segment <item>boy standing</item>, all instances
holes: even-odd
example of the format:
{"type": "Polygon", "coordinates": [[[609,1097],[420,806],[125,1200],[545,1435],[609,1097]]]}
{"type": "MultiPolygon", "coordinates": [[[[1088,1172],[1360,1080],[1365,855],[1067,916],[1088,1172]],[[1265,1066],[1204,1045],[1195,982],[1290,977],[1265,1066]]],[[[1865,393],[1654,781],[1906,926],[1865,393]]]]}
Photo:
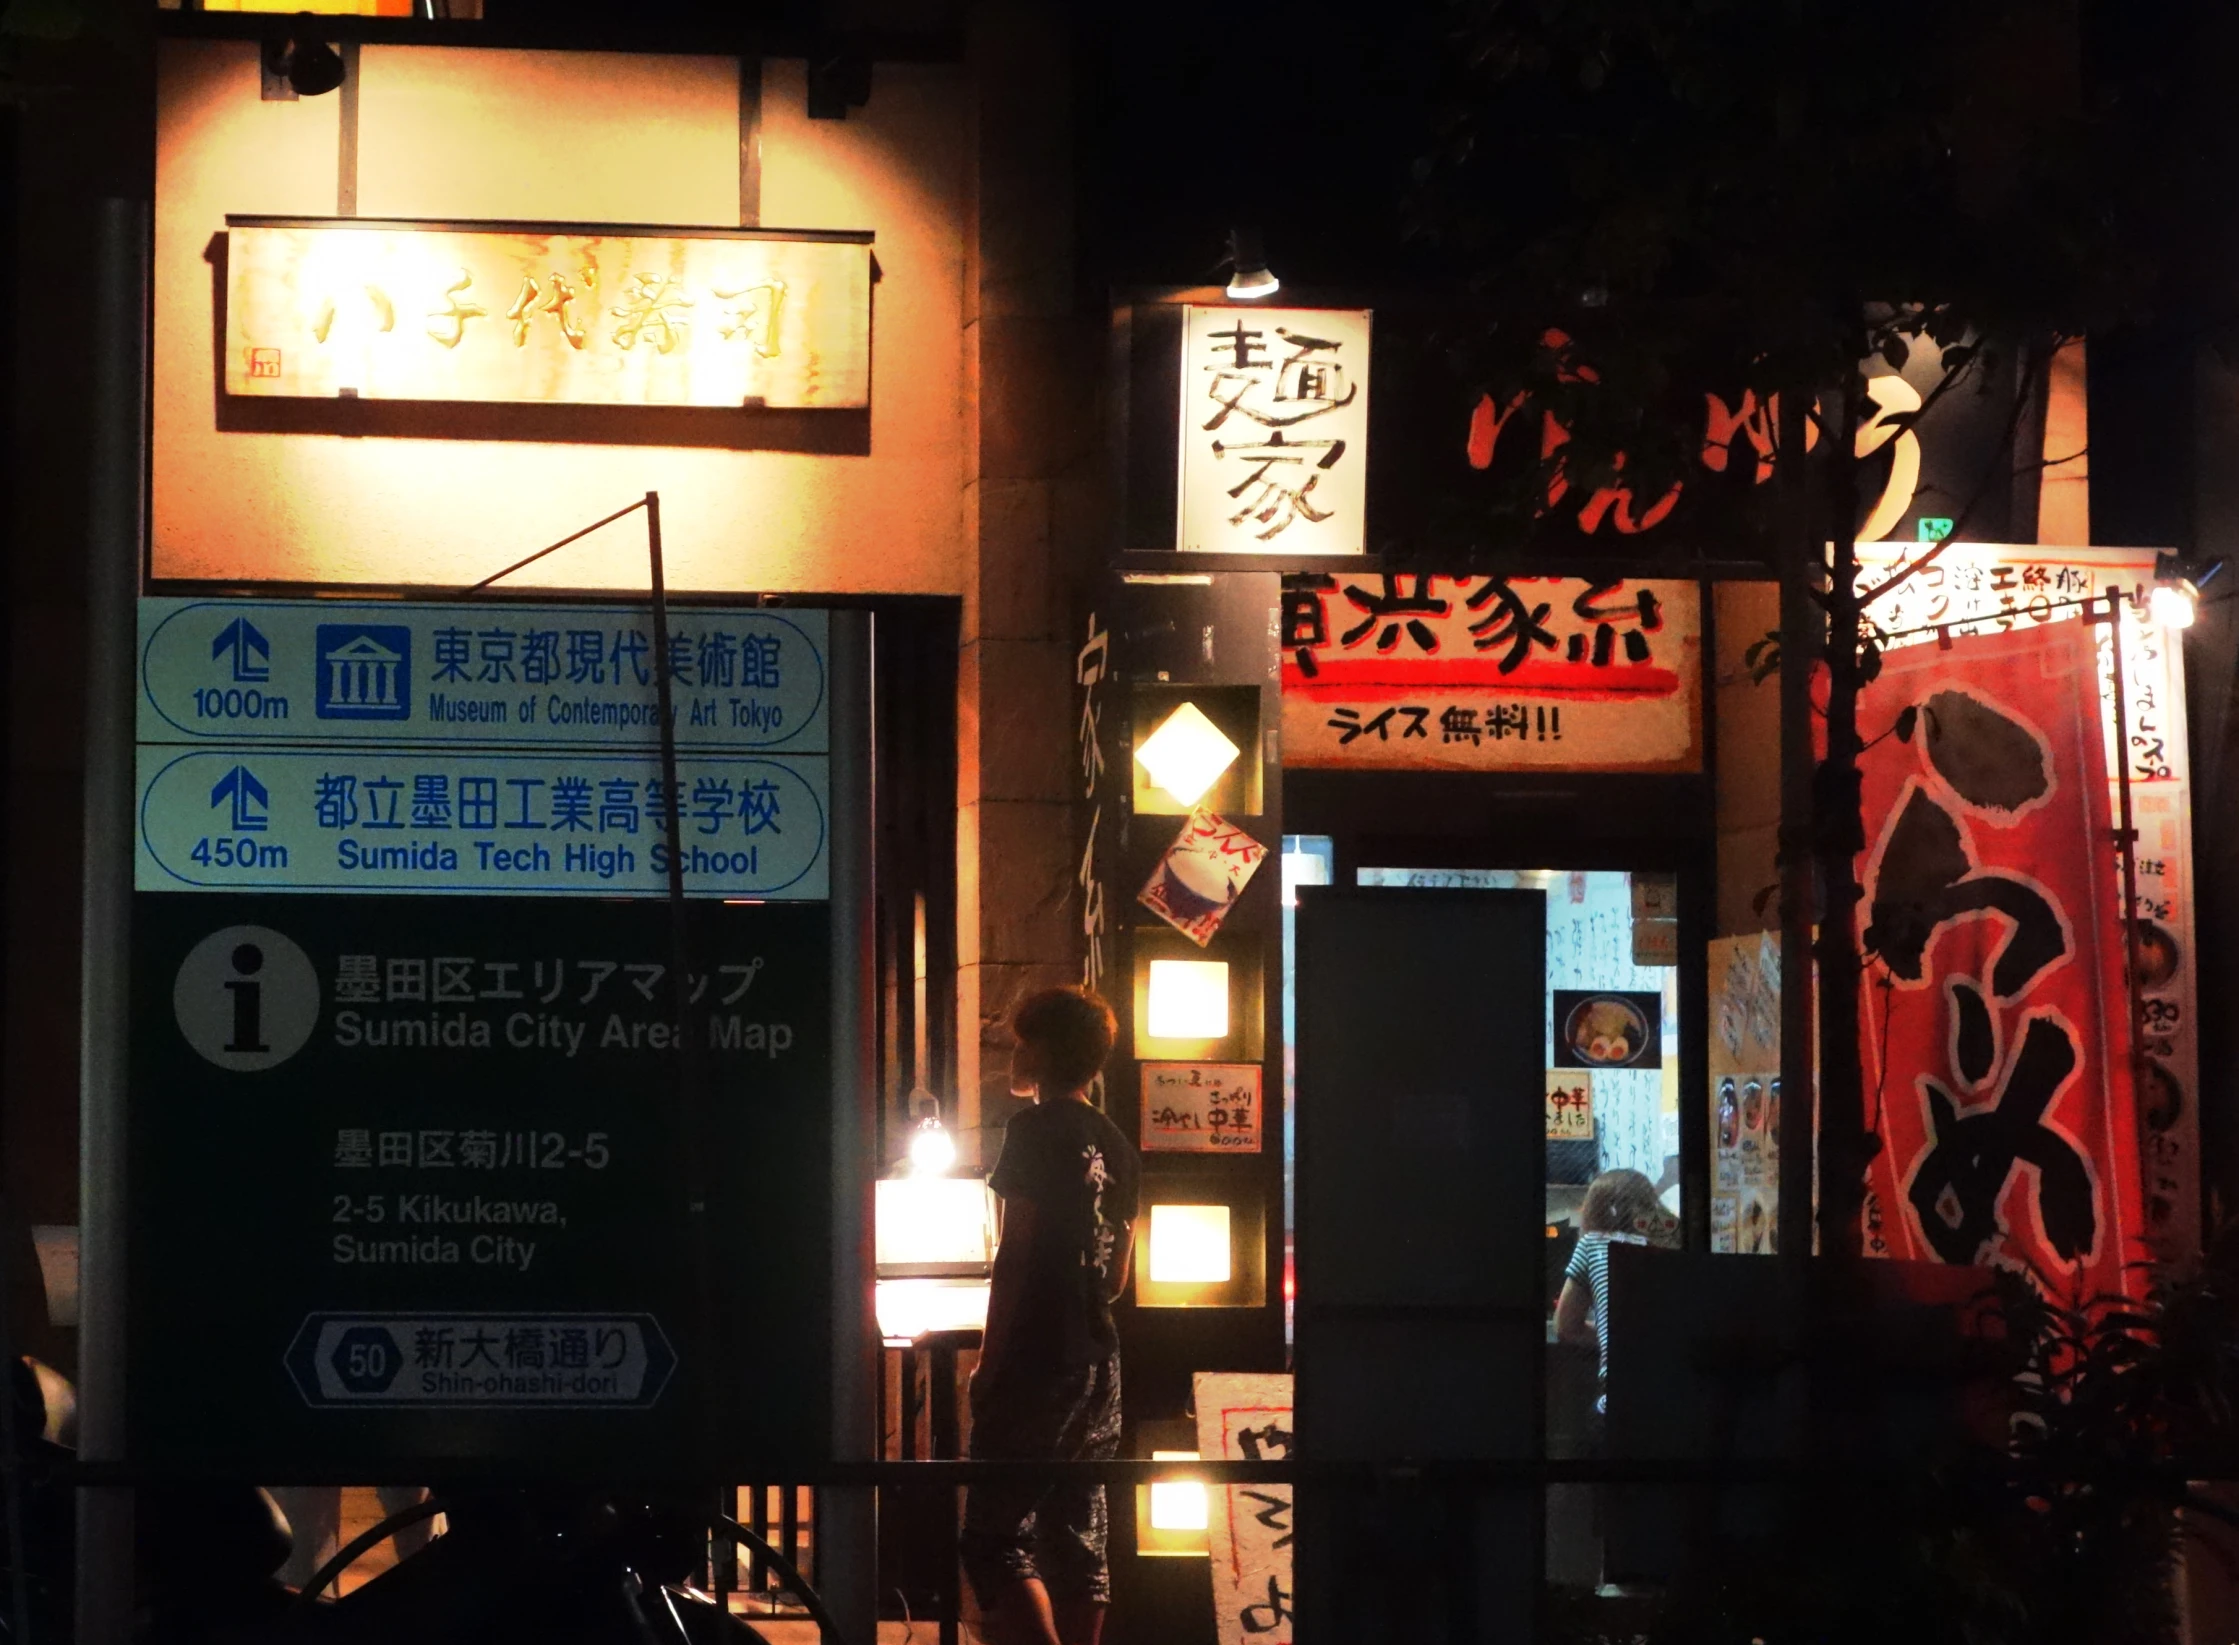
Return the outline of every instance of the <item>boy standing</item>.
{"type": "MultiPolygon", "coordinates": [[[[1116,1022],[1109,1007],[1092,992],[1064,987],[1026,999],[1014,1016],[1013,1092],[1036,1103],[1011,1121],[990,1183],[1004,1204],[981,1359],[970,1386],[973,1458],[1012,1461],[1104,1460],[1118,1455],[1121,1374],[1110,1305],[1126,1285],[1140,1166],[1133,1146],[1087,1096],[1115,1041],[1116,1022]]],[[[970,1488],[961,1539],[962,1562],[997,1645],[1097,1645],[1110,1594],[1104,1486],[1019,1479],[970,1488]]]]}

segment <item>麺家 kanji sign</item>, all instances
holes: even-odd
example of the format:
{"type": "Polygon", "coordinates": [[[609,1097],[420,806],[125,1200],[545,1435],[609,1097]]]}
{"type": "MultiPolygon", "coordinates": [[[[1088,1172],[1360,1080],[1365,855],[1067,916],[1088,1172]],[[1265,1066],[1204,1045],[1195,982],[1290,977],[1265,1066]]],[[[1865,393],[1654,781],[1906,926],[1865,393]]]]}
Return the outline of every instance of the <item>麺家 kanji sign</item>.
{"type": "Polygon", "coordinates": [[[1695,583],[1387,573],[1358,575],[1303,574],[1285,577],[1281,599],[1283,747],[1287,766],[1684,772],[1700,768],[1700,599],[1695,583]]]}
{"type": "Polygon", "coordinates": [[[1191,307],[1184,311],[1178,545],[1186,551],[1247,551],[1320,554],[1361,552],[1365,528],[1370,314],[1366,311],[1191,307]]]}

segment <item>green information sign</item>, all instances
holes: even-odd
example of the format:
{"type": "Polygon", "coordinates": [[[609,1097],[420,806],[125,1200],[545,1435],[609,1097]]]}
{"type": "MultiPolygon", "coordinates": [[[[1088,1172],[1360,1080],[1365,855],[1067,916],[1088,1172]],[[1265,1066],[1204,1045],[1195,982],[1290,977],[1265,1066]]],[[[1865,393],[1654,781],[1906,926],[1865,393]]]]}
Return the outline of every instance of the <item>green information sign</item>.
{"type": "Polygon", "coordinates": [[[145,892],[135,899],[130,1136],[131,1454],[142,1466],[248,1472],[277,1480],[350,1470],[388,1479],[417,1462],[707,1477],[718,1458],[813,1462],[828,1448],[829,911],[818,904],[689,903],[692,1007],[677,1020],[669,907],[662,902],[145,892]],[[706,1110],[696,1144],[680,1076],[682,1035],[706,1048],[706,1110]],[[710,1192],[704,1262],[685,1202],[694,1157],[710,1192]]]}

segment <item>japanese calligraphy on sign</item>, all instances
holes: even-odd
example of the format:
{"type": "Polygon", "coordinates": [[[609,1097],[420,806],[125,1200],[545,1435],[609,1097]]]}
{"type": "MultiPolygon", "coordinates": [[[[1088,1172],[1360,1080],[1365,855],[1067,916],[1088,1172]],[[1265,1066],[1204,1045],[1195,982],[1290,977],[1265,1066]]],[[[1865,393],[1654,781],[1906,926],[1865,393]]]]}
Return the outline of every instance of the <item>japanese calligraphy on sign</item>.
{"type": "Polygon", "coordinates": [[[1261,1108],[1261,1068],[1258,1064],[1146,1063],[1142,1065],[1142,1113],[1140,1143],[1143,1152],[1256,1153],[1262,1151],[1261,1108]]]}
{"type": "Polygon", "coordinates": [[[1863,760],[1865,946],[1877,983],[1861,1002],[1869,1089],[1885,1090],[1879,1151],[1869,1173],[1868,1250],[1901,1258],[2014,1267],[2088,1294],[2138,1290],[2144,1251],[2137,1117],[2132,1098],[2119,919],[2107,919],[2116,872],[2096,698],[2095,635],[2084,624],[2067,622],[1895,651],[1860,703],[1869,750],[1863,760]],[[1908,735],[1880,737],[1910,709],[1908,735]]]}
{"type": "Polygon", "coordinates": [[[1299,574],[1285,577],[1280,600],[1285,764],[1324,767],[1685,772],[1700,768],[1700,593],[1695,583],[1382,573],[1370,575],[1299,574]]]}
{"type": "Polygon", "coordinates": [[[665,406],[859,408],[869,405],[870,236],[712,229],[628,231],[529,223],[461,227],[411,222],[229,217],[226,254],[225,385],[230,395],[665,406]]]}
{"type": "Polygon", "coordinates": [[[1369,311],[1194,307],[1185,309],[1181,388],[1178,544],[1182,550],[1207,552],[1358,553],[1364,549],[1371,319],[1369,311]]]}
{"type": "Polygon", "coordinates": [[[1267,847],[1201,804],[1192,810],[1176,839],[1162,857],[1137,899],[1200,946],[1206,946],[1230,913],[1267,853],[1267,847]]]}
{"type": "Polygon", "coordinates": [[[1591,1141],[1595,1136],[1593,1105],[1591,1073],[1569,1069],[1548,1069],[1545,1076],[1546,1138],[1550,1141],[1591,1141]]]}
{"type": "MultiPolygon", "coordinates": [[[[1292,1487],[1273,1484],[1237,1484],[1215,1489],[1209,1524],[1210,1570],[1219,1645],[1290,1645],[1294,1637],[1292,1487]]],[[[1285,1374],[1200,1373],[1192,1377],[1200,1456],[1208,1460],[1282,1462],[1295,1460],[1292,1376],[1285,1374]]]]}
{"type": "MultiPolygon", "coordinates": [[[[2151,550],[1952,544],[1876,606],[1876,617],[1898,645],[1934,644],[1940,631],[1955,637],[2080,621],[2080,602],[2116,590],[2125,595],[2121,627],[2126,744],[2134,819],[2140,956],[2142,1083],[2138,1101],[2148,1241],[2157,1253],[2180,1256],[2200,1248],[2197,983],[2189,758],[2181,646],[2146,613],[2157,558],[2151,550]]],[[[2105,740],[2111,812],[2117,810],[2113,631],[2102,623],[2092,629],[2097,651],[2099,709],[2105,740]]],[[[1883,575],[1921,552],[1916,544],[1861,546],[1869,576],[1883,575]]],[[[2108,885],[2105,919],[2117,931],[2124,916],[2119,881],[2108,885]]]]}

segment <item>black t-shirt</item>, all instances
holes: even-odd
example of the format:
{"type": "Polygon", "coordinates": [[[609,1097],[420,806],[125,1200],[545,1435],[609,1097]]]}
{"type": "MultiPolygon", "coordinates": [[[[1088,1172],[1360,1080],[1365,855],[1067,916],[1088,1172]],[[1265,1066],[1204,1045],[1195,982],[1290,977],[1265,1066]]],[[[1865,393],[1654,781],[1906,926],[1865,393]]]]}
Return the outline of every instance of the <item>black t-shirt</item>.
{"type": "Polygon", "coordinates": [[[1007,1223],[994,1267],[993,1285],[1010,1303],[1013,1324],[1005,1376],[1073,1371],[1101,1359],[1117,1342],[1107,1299],[1124,1259],[1124,1242],[1137,1212],[1140,1168],[1136,1151],[1106,1115],[1083,1101],[1065,1099],[1040,1103],[1011,1119],[990,1184],[1009,1206],[1030,1200],[1036,1209],[1031,1239],[1016,1223],[1007,1223]]]}

